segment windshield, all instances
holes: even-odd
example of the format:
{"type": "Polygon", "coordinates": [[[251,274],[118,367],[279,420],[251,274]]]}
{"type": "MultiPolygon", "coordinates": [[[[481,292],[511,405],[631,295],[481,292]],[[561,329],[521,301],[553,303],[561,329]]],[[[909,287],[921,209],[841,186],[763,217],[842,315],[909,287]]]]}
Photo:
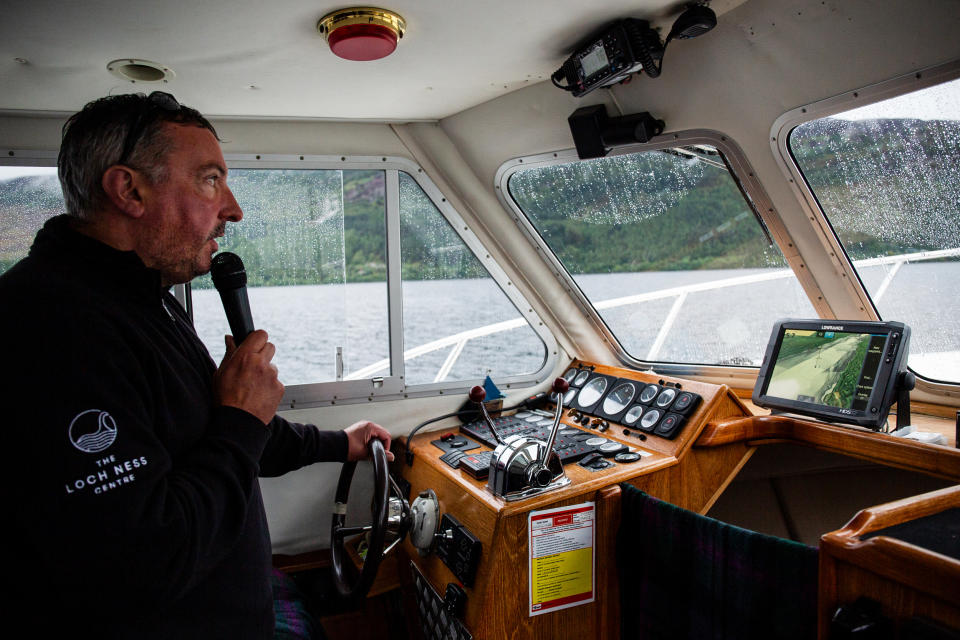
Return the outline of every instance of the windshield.
{"type": "Polygon", "coordinates": [[[909,365],[917,373],[933,379],[960,382],[960,300],[955,292],[960,279],[960,79],[803,124],[793,129],[789,141],[792,154],[854,266],[881,319],[904,322],[912,328],[909,365]]]}
{"type": "Polygon", "coordinates": [[[715,147],[695,145],[517,170],[509,179],[509,193],[572,276],[626,352],[639,360],[759,366],[773,322],[784,317],[816,317],[815,311],[777,246],[772,245],[715,147]]]}

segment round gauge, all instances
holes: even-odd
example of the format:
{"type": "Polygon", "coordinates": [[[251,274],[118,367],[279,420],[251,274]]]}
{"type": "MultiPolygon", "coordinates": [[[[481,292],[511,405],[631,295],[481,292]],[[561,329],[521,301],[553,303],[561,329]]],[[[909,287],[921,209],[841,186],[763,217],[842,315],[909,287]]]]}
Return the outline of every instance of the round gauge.
{"type": "Polygon", "coordinates": [[[572,383],[574,385],[578,386],[582,386],[587,380],[589,378],[590,372],[586,370],[581,370],[576,376],[572,383]]]}
{"type": "Polygon", "coordinates": [[[641,420],[641,427],[648,429],[652,428],[657,422],[660,418],[662,414],[661,410],[655,409],[651,409],[645,413],[641,420]]]}
{"type": "Polygon", "coordinates": [[[536,422],[537,426],[550,426],[553,424],[553,420],[548,418],[540,419],[537,423],[536,422]]]}
{"type": "Polygon", "coordinates": [[[676,390],[669,388],[665,388],[659,395],[656,400],[656,405],[659,407],[664,408],[670,405],[673,401],[677,394],[676,390]]]}
{"type": "Polygon", "coordinates": [[[607,378],[597,377],[589,381],[587,385],[582,388],[578,397],[578,403],[583,407],[588,407],[594,405],[601,397],[606,390],[608,383],[607,378]]]}
{"type": "Polygon", "coordinates": [[[577,392],[576,388],[571,387],[565,394],[563,400],[564,405],[569,405],[573,400],[577,392]]]}
{"type": "Polygon", "coordinates": [[[624,424],[629,425],[634,425],[641,416],[643,414],[644,408],[642,405],[635,405],[629,409],[622,419],[624,424]]]}
{"type": "Polygon", "coordinates": [[[640,395],[639,399],[641,402],[648,403],[652,401],[660,390],[659,386],[651,384],[644,388],[640,395]]]}
{"type": "Polygon", "coordinates": [[[533,415],[528,411],[523,411],[516,413],[513,417],[519,420],[525,419],[531,415],[533,415]]]}
{"type": "Polygon", "coordinates": [[[558,433],[565,436],[577,435],[582,433],[580,430],[572,428],[568,428],[564,429],[561,429],[558,433]]]}
{"type": "Polygon", "coordinates": [[[566,371],[563,375],[563,379],[567,381],[568,383],[572,383],[577,374],[580,370],[575,368],[571,368],[566,371]]]}
{"type": "Polygon", "coordinates": [[[622,444],[614,442],[609,442],[604,444],[599,447],[599,451],[606,457],[610,457],[622,452],[626,450],[626,446],[622,444]]]}
{"type": "Polygon", "coordinates": [[[541,416],[535,414],[531,414],[524,418],[525,423],[526,422],[531,423],[538,422],[542,419],[541,416]]]}
{"type": "Polygon", "coordinates": [[[628,406],[633,399],[636,392],[635,385],[628,383],[622,383],[613,389],[604,400],[602,406],[603,411],[608,414],[614,414],[618,413],[628,406]]]}
{"type": "Polygon", "coordinates": [[[614,460],[621,463],[626,463],[635,462],[640,459],[640,455],[637,453],[629,452],[625,452],[616,455],[614,460]]]}
{"type": "Polygon", "coordinates": [[[604,438],[598,437],[593,437],[586,440],[583,444],[590,446],[599,446],[609,442],[609,441],[604,438]]]}

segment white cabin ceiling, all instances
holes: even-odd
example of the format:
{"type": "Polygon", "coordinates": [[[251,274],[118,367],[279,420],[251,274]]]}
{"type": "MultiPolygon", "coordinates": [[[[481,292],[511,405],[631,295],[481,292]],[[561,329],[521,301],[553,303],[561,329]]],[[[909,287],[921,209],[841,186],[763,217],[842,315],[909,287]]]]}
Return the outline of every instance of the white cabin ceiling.
{"type": "MultiPolygon", "coordinates": [[[[350,5],[329,2],[240,0],[86,1],[19,0],[2,4],[0,20],[0,111],[71,112],[106,94],[163,89],[207,115],[233,117],[363,119],[387,121],[437,120],[525,86],[548,80],[576,43],[600,25],[625,16],[647,19],[666,30],[687,3],[670,0],[611,0],[601,3],[566,0],[527,2],[523,0],[396,0],[378,5],[403,15],[408,29],[394,54],[380,61],[352,62],[334,57],[315,24],[327,12],[350,5]],[[107,72],[107,63],[118,58],[145,59],[171,67],[177,76],[168,84],[126,83],[107,72]]],[[[745,0],[715,0],[709,4],[720,16],[745,0]]]]}

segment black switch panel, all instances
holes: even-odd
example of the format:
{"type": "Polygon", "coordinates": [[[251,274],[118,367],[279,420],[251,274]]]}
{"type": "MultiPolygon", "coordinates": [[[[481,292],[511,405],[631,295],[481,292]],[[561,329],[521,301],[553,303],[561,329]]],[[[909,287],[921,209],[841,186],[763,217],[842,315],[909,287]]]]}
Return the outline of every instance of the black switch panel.
{"type": "Polygon", "coordinates": [[[483,451],[475,454],[466,454],[459,460],[459,468],[478,480],[482,480],[487,478],[489,474],[489,469],[493,452],[491,451],[483,451]]]}
{"type": "Polygon", "coordinates": [[[452,540],[441,536],[437,549],[437,555],[448,567],[464,586],[472,586],[479,563],[482,546],[481,542],[463,525],[456,518],[449,514],[444,514],[441,523],[440,530],[441,534],[452,530],[452,540]]]}
{"type": "Polygon", "coordinates": [[[444,606],[448,613],[458,618],[462,617],[466,605],[467,595],[465,591],[457,585],[453,583],[448,583],[445,594],[444,601],[444,606]]]}

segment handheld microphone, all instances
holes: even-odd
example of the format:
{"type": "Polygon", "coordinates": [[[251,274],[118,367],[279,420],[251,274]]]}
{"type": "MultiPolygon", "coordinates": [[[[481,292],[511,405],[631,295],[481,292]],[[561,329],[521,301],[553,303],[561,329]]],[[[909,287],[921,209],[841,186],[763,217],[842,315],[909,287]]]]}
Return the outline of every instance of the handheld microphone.
{"type": "Polygon", "coordinates": [[[254,329],[246,288],[247,278],[242,260],[235,254],[228,252],[221,252],[213,258],[211,266],[211,276],[214,286],[219,292],[235,343],[238,347],[243,341],[254,329]]]}

